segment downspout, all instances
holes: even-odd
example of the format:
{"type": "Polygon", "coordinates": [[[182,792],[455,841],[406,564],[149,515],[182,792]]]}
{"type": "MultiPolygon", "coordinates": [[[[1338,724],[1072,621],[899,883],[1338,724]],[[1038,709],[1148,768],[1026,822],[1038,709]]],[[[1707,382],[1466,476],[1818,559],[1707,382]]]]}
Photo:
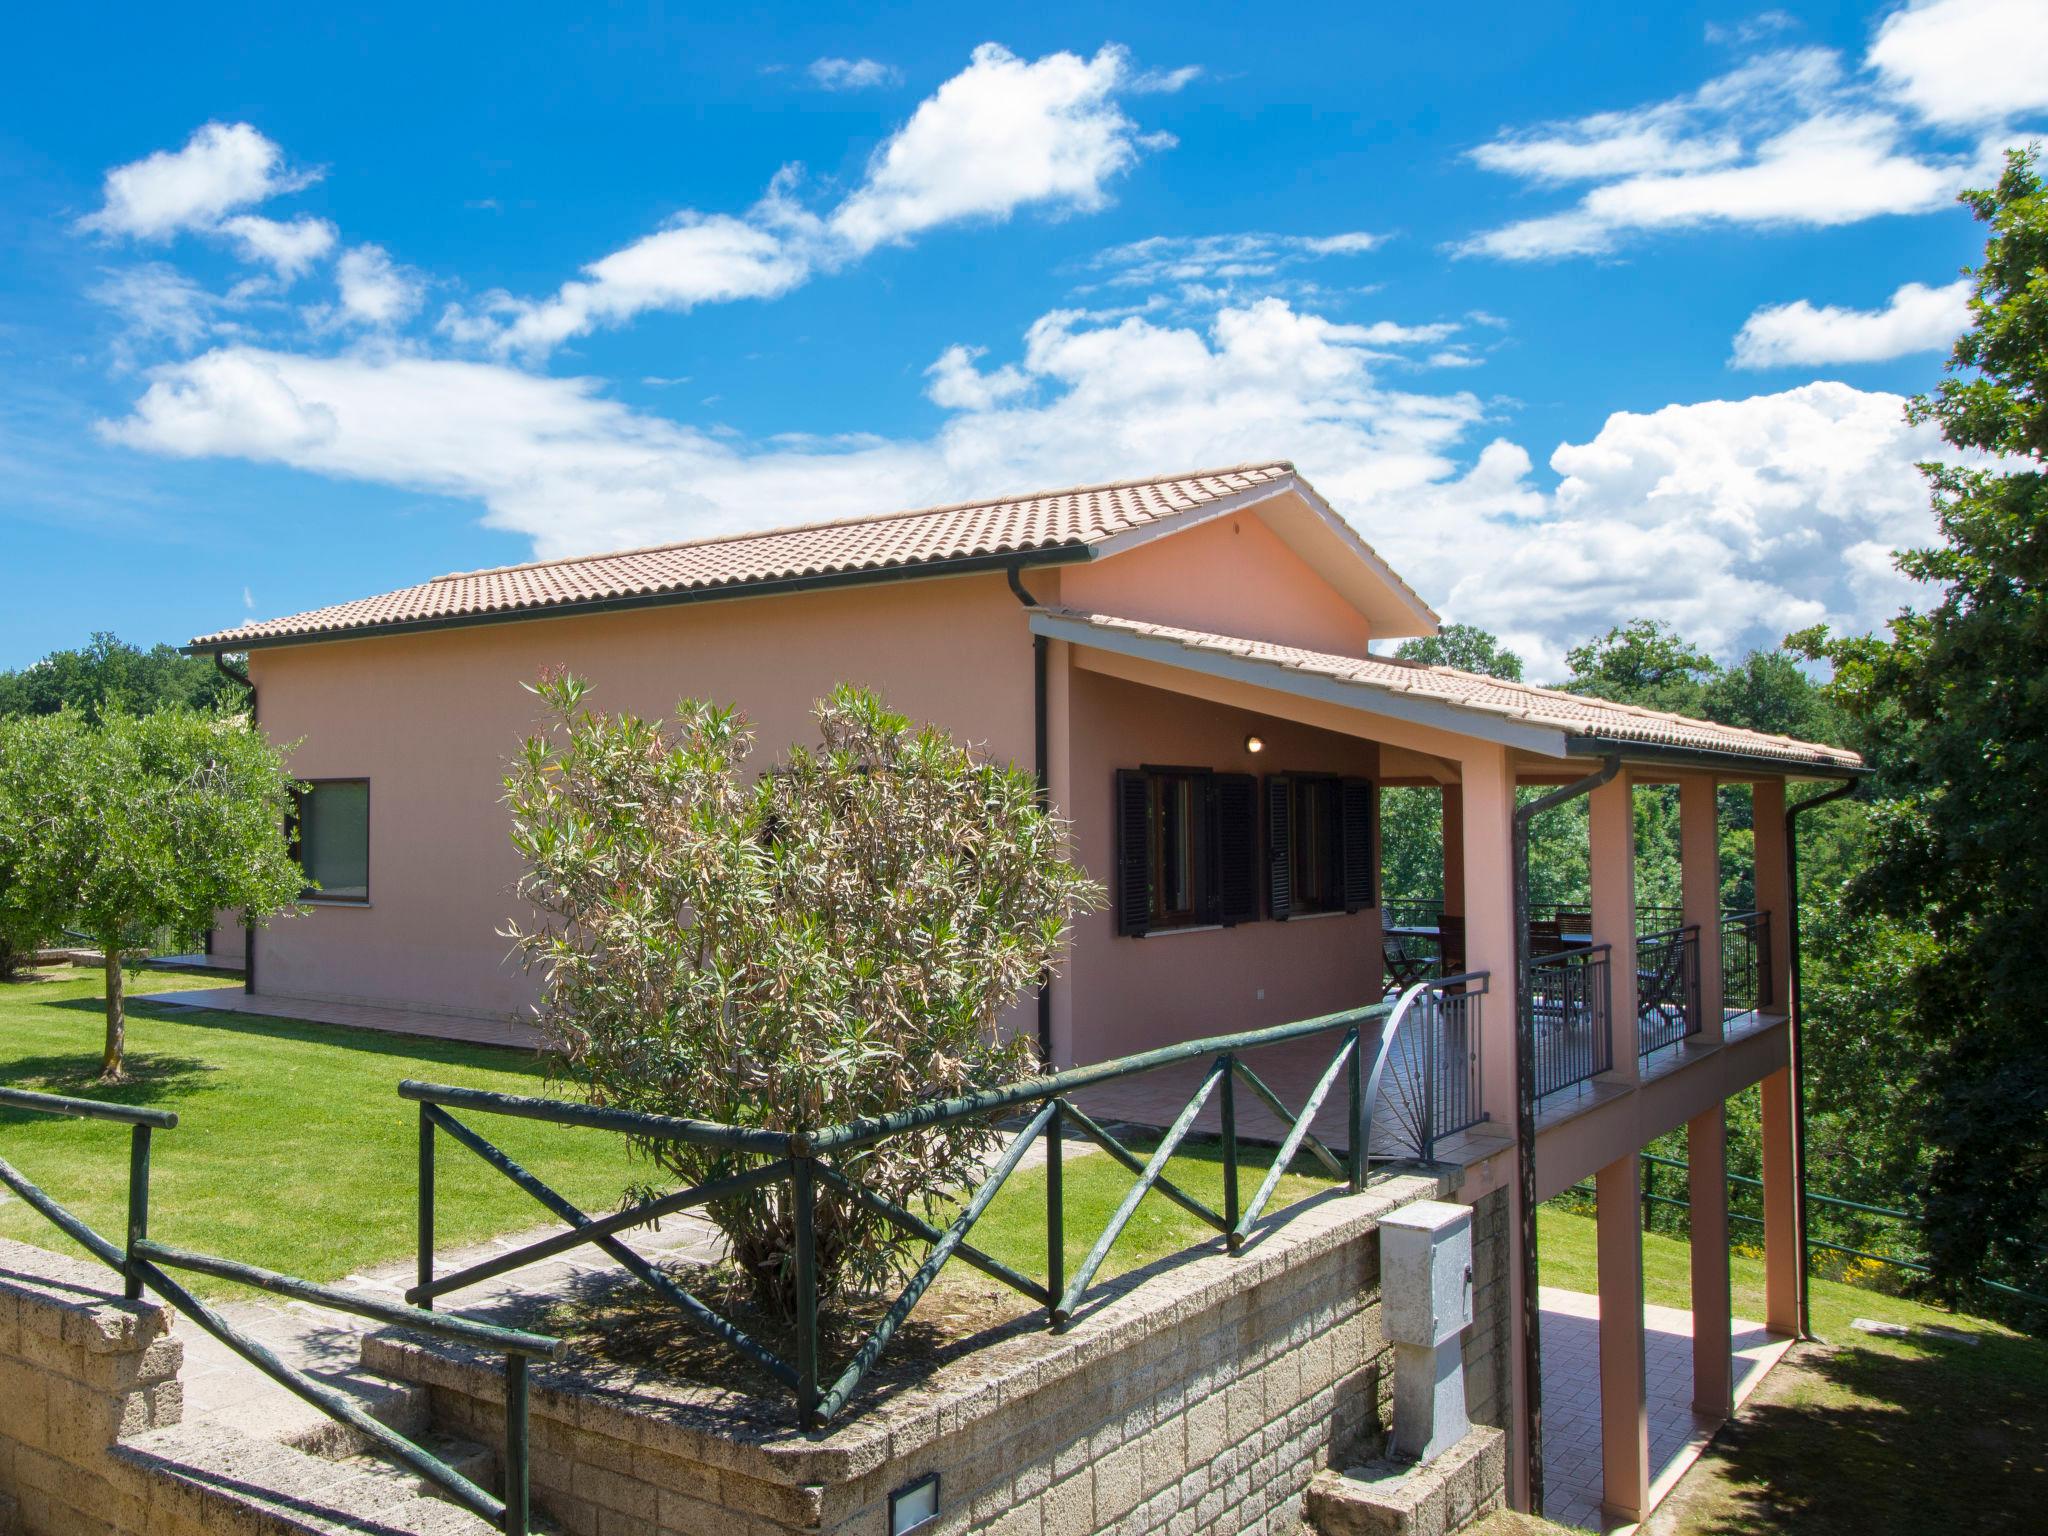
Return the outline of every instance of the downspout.
{"type": "Polygon", "coordinates": [[[1514,809],[1511,836],[1513,919],[1515,932],[1516,1108],[1523,1341],[1522,1359],[1526,1398],[1522,1454],[1526,1461],[1530,1513],[1542,1516],[1544,1499],[1541,1447],[1542,1409],[1539,1280],[1536,1213],[1534,1020],[1529,973],[1531,963],[1529,846],[1530,826],[1536,816],[1588,793],[1612,780],[1622,768],[1619,755],[1608,755],[1596,772],[1514,809]]]}
{"type": "MultiPolygon", "coordinates": [[[[258,691],[245,667],[239,671],[229,665],[222,651],[213,651],[212,658],[215,668],[224,677],[247,692],[249,717],[253,728],[258,719],[258,691]]],[[[253,995],[256,976],[257,950],[257,927],[245,920],[244,995],[253,995]]]]}
{"type": "MultiPolygon", "coordinates": [[[[1048,640],[1044,635],[1033,634],[1035,775],[1041,807],[1049,807],[1048,748],[1048,640]]],[[[1053,1071],[1050,979],[1042,979],[1037,990],[1037,1029],[1040,1060],[1044,1070],[1053,1071]]],[[[1007,580],[1012,591],[1027,610],[1040,607],[1037,600],[1023,585],[1021,579],[1022,561],[1006,566],[1007,580]]]]}
{"type": "Polygon", "coordinates": [[[1788,1005],[1791,1027],[1791,1065],[1795,1123],[1794,1164],[1795,1207],[1799,1242],[1799,1284],[1798,1337],[1811,1340],[1809,1301],[1810,1258],[1806,1190],[1806,1117],[1800,972],[1798,851],[1796,818],[1809,810],[1853,794],[1859,782],[1852,780],[1786,807],[1785,828],[1788,883],[1787,941],[1788,945],[1788,1005]]]}

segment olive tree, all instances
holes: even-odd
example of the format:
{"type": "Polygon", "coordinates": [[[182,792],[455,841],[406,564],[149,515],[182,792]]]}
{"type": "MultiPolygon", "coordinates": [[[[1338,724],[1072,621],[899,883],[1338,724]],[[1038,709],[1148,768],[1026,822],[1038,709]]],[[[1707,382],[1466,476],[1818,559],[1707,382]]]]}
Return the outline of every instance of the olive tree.
{"type": "MultiPolygon", "coordinates": [[[[1019,1077],[1034,1066],[1031,1040],[1001,1025],[1026,988],[1051,975],[1075,914],[1101,903],[1101,890],[1067,858],[1067,826],[1043,807],[1033,779],[890,711],[873,693],[842,686],[814,708],[820,744],[794,748],[767,774],[749,772],[754,735],[734,709],[685,700],[669,723],[588,711],[583,681],[553,673],[537,686],[549,723],[528,740],[505,781],[530,917],[507,930],[528,963],[545,974],[540,1021],[589,1098],[605,1105],[786,1132],[808,1131],[1019,1077]]],[[[847,1156],[841,1170],[875,1195],[929,1215],[965,1186],[994,1133],[982,1125],[913,1130],[847,1156]]],[[[786,1189],[771,1186],[709,1206],[747,1293],[771,1317],[793,1312],[794,1220],[786,1189]]],[[[815,1243],[821,1296],[871,1290],[900,1269],[905,1240],[863,1206],[824,1190],[816,1202],[815,1243]]],[[[692,1184],[740,1171],[746,1155],[662,1140],[637,1148],[671,1176],[692,1184]]]]}
{"type": "Polygon", "coordinates": [[[84,934],[104,951],[106,973],[104,1079],[121,1078],[125,1047],[124,962],[161,932],[196,935],[224,908],[238,908],[257,923],[292,907],[305,883],[285,841],[292,783],[276,750],[243,720],[173,707],[142,717],[111,714],[94,724],[72,711],[0,720],[0,898],[9,927],[53,933],[67,928],[84,934]]]}

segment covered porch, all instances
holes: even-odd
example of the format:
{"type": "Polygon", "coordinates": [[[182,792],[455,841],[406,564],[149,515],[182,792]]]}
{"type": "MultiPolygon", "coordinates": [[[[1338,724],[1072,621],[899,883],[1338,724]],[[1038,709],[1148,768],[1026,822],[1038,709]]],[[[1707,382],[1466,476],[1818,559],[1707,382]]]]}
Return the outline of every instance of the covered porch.
{"type": "MultiPolygon", "coordinates": [[[[1428,1001],[1375,1109],[1370,1152],[1464,1164],[1463,1200],[1507,1191],[1514,1230],[1510,1412],[1516,1503],[1541,1501],[1545,1460],[1532,1431],[1548,1379],[1534,1285],[1532,1205],[1590,1176],[1599,1184],[1600,1269],[1592,1373],[1579,1358],[1574,1393],[1597,1403],[1601,1501],[1609,1520],[1641,1520],[1653,1501],[1651,1334],[1643,1304],[1638,1154],[1655,1137],[1684,1128],[1693,1170],[1693,1298],[1686,1345],[1689,1409],[1716,1423],[1731,1410],[1739,1378],[1728,1292],[1725,1151],[1728,1097],[1761,1086],[1770,1335],[1791,1337],[1800,1328],[1794,1041],[1789,1023],[1792,885],[1786,786],[1792,779],[1847,779],[1860,768],[1852,753],[1382,657],[1341,656],[1049,607],[1030,620],[1050,648],[1047,780],[1056,804],[1079,805],[1112,765],[1066,707],[1070,696],[1109,678],[1156,717],[1224,712],[1234,721],[1270,721],[1361,744],[1376,793],[1424,791],[1441,806],[1441,888],[1391,894],[1345,934],[1358,959],[1347,1007],[1421,988],[1428,1001]],[[1534,818],[1576,801],[1583,805],[1583,889],[1541,902],[1530,900],[1526,841],[1534,818]],[[1669,798],[1680,866],[1668,894],[1639,892],[1635,806],[1642,791],[1669,798]],[[1723,902],[1721,791],[1732,785],[1742,794],[1754,849],[1744,902],[1723,902]]],[[[1138,1124],[1168,1124],[1189,1096],[1157,1072],[1089,1111],[1138,1124]]],[[[1052,1041],[1064,1061],[1100,1059],[1075,1021],[1089,982],[1079,973],[1049,999],[1052,1041]]],[[[1279,1052],[1259,1070],[1291,1112],[1314,1086],[1317,1062],[1279,1052]]],[[[1343,1106],[1327,1104],[1316,1128],[1342,1137],[1343,1106]]],[[[1240,1109],[1240,1134],[1253,1135],[1260,1108],[1240,1109]]]]}

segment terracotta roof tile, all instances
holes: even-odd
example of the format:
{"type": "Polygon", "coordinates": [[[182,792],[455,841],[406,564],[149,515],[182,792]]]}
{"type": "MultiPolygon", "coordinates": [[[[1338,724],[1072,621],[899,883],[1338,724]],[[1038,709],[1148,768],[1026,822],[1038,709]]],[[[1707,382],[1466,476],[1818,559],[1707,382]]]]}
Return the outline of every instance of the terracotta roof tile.
{"type": "Polygon", "coordinates": [[[1383,656],[1358,657],[1315,651],[1100,614],[1048,607],[1043,612],[1094,627],[1173,643],[1188,649],[1238,657],[1356,685],[1547,726],[1571,736],[1685,748],[1794,765],[1832,769],[1861,768],[1862,757],[1849,750],[1461,671],[1383,656]]]}
{"type": "Polygon", "coordinates": [[[342,636],[385,628],[554,609],[633,598],[655,598],[852,572],[905,569],[951,561],[1093,545],[1293,478],[1293,465],[1278,461],[799,526],[605,554],[454,574],[389,593],[195,637],[193,647],[233,649],[239,645],[342,636]]]}

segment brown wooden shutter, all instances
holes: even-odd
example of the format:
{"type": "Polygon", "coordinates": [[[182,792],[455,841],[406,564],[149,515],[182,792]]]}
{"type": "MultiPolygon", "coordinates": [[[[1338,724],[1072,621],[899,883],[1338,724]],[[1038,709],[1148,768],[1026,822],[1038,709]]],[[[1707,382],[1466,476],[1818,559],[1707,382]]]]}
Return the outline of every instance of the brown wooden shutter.
{"type": "Polygon", "coordinates": [[[1377,793],[1372,780],[1345,777],[1338,783],[1338,819],[1340,839],[1340,882],[1345,911],[1352,912],[1376,906],[1376,875],[1373,827],[1377,793]]]}
{"type": "Polygon", "coordinates": [[[1217,920],[1226,925],[1257,920],[1259,915],[1258,820],[1257,781],[1251,775],[1217,774],[1213,778],[1215,873],[1217,920]]]}
{"type": "Polygon", "coordinates": [[[1115,905],[1119,935],[1142,935],[1148,932],[1151,909],[1150,833],[1151,829],[1151,789],[1149,777],[1140,771],[1117,770],[1115,776],[1116,836],[1116,882],[1115,905]]]}
{"type": "Polygon", "coordinates": [[[1287,920],[1292,910],[1292,801],[1293,781],[1288,777],[1275,775],[1264,779],[1268,915],[1276,920],[1287,920]]]}

